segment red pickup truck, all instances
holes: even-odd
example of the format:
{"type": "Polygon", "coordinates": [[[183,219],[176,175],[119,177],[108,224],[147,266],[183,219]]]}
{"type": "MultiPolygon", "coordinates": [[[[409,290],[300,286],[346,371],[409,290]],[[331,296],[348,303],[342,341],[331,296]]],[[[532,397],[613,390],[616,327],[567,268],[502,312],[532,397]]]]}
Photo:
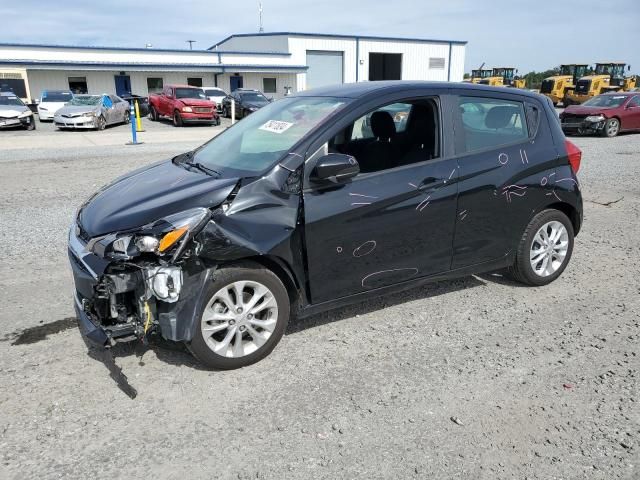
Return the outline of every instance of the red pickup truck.
{"type": "Polygon", "coordinates": [[[167,117],[172,119],[174,126],[179,127],[186,123],[209,123],[213,125],[220,125],[220,118],[217,112],[215,103],[208,99],[201,88],[184,85],[166,85],[161,94],[153,94],[149,95],[149,103],[150,107],[149,114],[151,120],[156,121],[163,117],[167,117]]]}

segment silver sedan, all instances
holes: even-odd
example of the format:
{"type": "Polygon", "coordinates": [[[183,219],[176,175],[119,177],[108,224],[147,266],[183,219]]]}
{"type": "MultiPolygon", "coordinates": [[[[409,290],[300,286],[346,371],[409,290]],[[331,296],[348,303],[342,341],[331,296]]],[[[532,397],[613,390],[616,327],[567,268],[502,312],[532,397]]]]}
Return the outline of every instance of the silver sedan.
{"type": "Polygon", "coordinates": [[[108,125],[120,123],[128,123],[130,119],[130,107],[129,103],[117,96],[104,94],[105,95],[75,95],[73,99],[55,113],[54,120],[54,124],[60,129],[65,129],[70,128],[103,130],[108,125]]]}

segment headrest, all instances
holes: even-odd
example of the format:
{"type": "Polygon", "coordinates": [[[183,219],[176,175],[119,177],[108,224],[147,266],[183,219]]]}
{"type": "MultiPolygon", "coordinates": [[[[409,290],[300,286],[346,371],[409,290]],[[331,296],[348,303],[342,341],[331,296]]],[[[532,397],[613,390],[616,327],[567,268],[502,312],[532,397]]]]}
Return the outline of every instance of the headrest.
{"type": "Polygon", "coordinates": [[[431,108],[425,105],[414,105],[412,109],[409,121],[408,130],[414,133],[420,134],[433,129],[435,125],[433,113],[431,108]]]}
{"type": "Polygon", "coordinates": [[[370,121],[372,132],[375,137],[383,139],[389,139],[396,134],[395,124],[390,113],[385,111],[377,111],[372,114],[370,121]]]}
{"type": "Polygon", "coordinates": [[[517,107],[507,106],[497,106],[490,109],[485,118],[485,127],[495,129],[504,128],[509,125],[514,115],[518,114],[519,110],[517,107]]]}

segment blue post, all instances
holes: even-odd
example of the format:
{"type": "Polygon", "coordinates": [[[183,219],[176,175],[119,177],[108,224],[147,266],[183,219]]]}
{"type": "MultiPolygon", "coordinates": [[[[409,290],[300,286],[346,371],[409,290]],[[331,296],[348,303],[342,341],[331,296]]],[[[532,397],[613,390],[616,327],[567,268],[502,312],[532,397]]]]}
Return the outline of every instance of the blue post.
{"type": "Polygon", "coordinates": [[[137,139],[136,126],[136,122],[134,108],[130,108],[130,121],[132,132],[132,143],[130,144],[134,145],[138,144],[137,139]]]}

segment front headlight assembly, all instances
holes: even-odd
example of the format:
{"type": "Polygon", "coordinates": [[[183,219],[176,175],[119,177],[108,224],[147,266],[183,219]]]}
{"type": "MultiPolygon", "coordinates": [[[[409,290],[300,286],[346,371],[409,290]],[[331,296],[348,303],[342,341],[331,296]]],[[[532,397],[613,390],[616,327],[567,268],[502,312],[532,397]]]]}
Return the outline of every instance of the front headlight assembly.
{"type": "Polygon", "coordinates": [[[142,253],[152,253],[160,256],[171,255],[174,260],[182,253],[189,240],[202,229],[211,216],[211,212],[205,208],[194,208],[185,211],[167,216],[144,226],[135,232],[109,235],[99,240],[92,246],[92,250],[98,255],[114,259],[127,259],[132,258],[142,253]]]}
{"type": "Polygon", "coordinates": [[[18,114],[18,118],[25,118],[33,115],[33,113],[29,110],[24,112],[19,115],[18,114]]]}
{"type": "Polygon", "coordinates": [[[593,116],[587,116],[585,119],[585,121],[595,123],[597,123],[605,120],[605,117],[602,115],[595,115],[593,116]]]}

